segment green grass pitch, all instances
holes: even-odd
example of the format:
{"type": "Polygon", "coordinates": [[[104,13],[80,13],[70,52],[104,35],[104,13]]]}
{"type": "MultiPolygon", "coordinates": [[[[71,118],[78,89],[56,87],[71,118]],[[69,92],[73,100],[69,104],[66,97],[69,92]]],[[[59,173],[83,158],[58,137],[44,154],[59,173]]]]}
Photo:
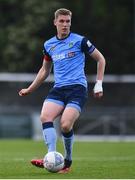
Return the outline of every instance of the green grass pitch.
{"type": "MultiPolygon", "coordinates": [[[[45,169],[36,168],[29,163],[32,158],[40,158],[44,156],[47,150],[43,142],[42,141],[22,140],[0,140],[0,179],[6,179],[10,178],[15,179],[96,179],[110,179],[117,178],[124,179],[135,178],[135,142],[75,142],[74,146],[73,157],[73,164],[71,172],[67,174],[60,174],[47,172],[45,169]]],[[[62,143],[60,140],[58,143],[57,150],[63,154],[63,148],[62,143]]]]}

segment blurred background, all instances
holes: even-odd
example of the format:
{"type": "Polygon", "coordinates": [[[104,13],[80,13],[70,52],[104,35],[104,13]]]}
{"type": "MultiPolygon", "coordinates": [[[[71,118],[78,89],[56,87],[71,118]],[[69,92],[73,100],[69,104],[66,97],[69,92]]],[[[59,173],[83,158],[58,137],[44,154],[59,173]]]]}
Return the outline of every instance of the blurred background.
{"type": "MultiPolygon", "coordinates": [[[[18,91],[22,88],[27,87],[33,80],[42,64],[43,55],[42,53],[44,41],[55,35],[56,31],[53,25],[54,13],[57,9],[63,7],[69,9],[73,12],[72,25],[72,31],[85,36],[102,52],[105,57],[107,62],[104,83],[104,96],[102,100],[97,100],[93,98],[92,91],[96,77],[96,63],[92,60],[90,56],[86,56],[86,66],[85,68],[88,80],[89,93],[89,97],[85,107],[79,119],[76,123],[74,129],[76,135],[80,138],[98,138],[135,139],[135,60],[134,56],[135,40],[135,0],[74,0],[70,1],[64,0],[25,0],[21,1],[17,0],[0,0],[0,138],[27,138],[42,139],[41,126],[39,119],[42,104],[49,90],[53,85],[53,74],[47,80],[39,89],[29,96],[23,97],[18,97],[18,91]]],[[[58,119],[55,124],[59,134],[58,119]]]]}

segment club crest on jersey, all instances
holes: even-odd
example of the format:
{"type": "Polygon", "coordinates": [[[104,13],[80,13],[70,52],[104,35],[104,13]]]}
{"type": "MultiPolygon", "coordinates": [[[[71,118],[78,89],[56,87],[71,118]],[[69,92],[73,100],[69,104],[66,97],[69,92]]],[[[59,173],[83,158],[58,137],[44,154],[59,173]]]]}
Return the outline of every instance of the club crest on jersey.
{"type": "Polygon", "coordinates": [[[73,47],[73,42],[70,42],[69,45],[70,48],[73,47]]]}

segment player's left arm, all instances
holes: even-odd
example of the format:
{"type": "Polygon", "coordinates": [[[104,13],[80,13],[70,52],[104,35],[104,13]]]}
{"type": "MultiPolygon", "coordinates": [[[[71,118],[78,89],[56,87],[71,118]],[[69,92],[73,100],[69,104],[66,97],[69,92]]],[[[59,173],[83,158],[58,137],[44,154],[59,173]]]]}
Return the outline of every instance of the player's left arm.
{"type": "Polygon", "coordinates": [[[97,61],[97,72],[96,83],[93,90],[94,92],[94,96],[98,98],[101,98],[103,95],[103,91],[102,84],[104,76],[105,66],[106,62],[104,57],[100,51],[95,48],[94,50],[90,55],[93,59],[97,61]]]}

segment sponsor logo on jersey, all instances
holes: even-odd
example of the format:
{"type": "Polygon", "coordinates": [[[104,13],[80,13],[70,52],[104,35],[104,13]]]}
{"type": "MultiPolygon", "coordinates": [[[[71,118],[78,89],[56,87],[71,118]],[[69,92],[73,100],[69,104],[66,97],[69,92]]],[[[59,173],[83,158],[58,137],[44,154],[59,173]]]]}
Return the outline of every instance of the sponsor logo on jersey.
{"type": "Polygon", "coordinates": [[[63,54],[58,54],[52,55],[52,56],[53,61],[57,61],[60,60],[58,61],[65,59],[66,58],[70,58],[75,56],[75,52],[68,52],[67,54],[61,53],[63,54]]]}
{"type": "Polygon", "coordinates": [[[55,49],[56,45],[54,47],[53,45],[50,49],[50,51],[53,51],[55,49]]]}
{"type": "Polygon", "coordinates": [[[75,52],[69,52],[68,54],[68,58],[74,57],[75,56],[75,52]]]}
{"type": "Polygon", "coordinates": [[[52,59],[55,61],[64,59],[66,56],[66,55],[62,53],[63,54],[56,54],[52,56],[52,59]]]}

